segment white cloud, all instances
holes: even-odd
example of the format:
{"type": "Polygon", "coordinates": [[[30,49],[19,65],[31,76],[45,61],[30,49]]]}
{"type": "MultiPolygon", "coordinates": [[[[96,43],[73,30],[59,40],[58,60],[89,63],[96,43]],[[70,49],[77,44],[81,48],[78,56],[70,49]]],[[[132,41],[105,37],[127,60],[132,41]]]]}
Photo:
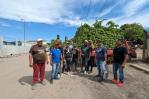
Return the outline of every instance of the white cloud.
{"type": "MultiPolygon", "coordinates": [[[[37,22],[51,24],[59,23],[63,23],[69,26],[77,26],[81,24],[82,23],[86,22],[90,24],[94,23],[94,19],[82,20],[79,15],[75,15],[75,12],[74,12],[77,7],[84,6],[88,6],[90,1],[90,0],[47,0],[0,0],[0,18],[10,19],[14,20],[21,21],[21,19],[24,19],[29,22],[37,22]]],[[[98,16],[100,17],[109,14],[111,14],[112,9],[113,9],[118,5],[123,3],[127,1],[128,2],[124,7],[123,12],[124,10],[124,15],[121,16],[110,20],[113,20],[120,24],[126,23],[129,22],[138,22],[144,25],[148,25],[149,21],[148,19],[149,15],[148,13],[137,14],[137,11],[147,2],[149,2],[148,0],[110,0],[108,1],[113,1],[113,5],[110,5],[112,6],[108,8],[103,10],[98,16]]],[[[95,0],[91,0],[92,4],[93,7],[95,5],[93,4],[100,3],[101,1],[105,1],[106,4],[107,0],[95,0]]]]}
{"type": "Polygon", "coordinates": [[[11,25],[3,21],[0,21],[0,27],[10,27],[11,25]]]}
{"type": "Polygon", "coordinates": [[[129,2],[124,8],[124,12],[127,17],[131,16],[137,13],[138,10],[146,4],[147,1],[148,3],[148,0],[130,0],[130,4],[129,2]]]}
{"type": "MultiPolygon", "coordinates": [[[[79,21],[79,17],[78,19],[72,17],[77,17],[74,14],[73,9],[78,8],[76,7],[81,5],[79,4],[87,5],[89,4],[89,0],[79,0],[79,2],[76,0],[0,0],[0,18],[4,18],[9,19],[20,21],[21,19],[25,19],[26,21],[33,22],[38,22],[52,24],[61,22],[65,22],[69,24],[76,25],[74,24],[79,23],[75,21],[79,21]],[[65,15],[68,18],[64,18],[65,15]]],[[[101,0],[92,0],[92,4],[94,4],[100,1],[101,0]]]]}

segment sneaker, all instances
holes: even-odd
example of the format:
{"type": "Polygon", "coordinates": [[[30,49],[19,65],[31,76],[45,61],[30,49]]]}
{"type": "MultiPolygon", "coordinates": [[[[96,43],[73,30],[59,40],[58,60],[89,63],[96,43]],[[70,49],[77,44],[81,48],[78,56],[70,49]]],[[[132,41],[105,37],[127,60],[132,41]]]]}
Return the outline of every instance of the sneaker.
{"type": "Polygon", "coordinates": [[[84,71],[84,74],[87,74],[87,71],[84,71]]]}
{"type": "Polygon", "coordinates": [[[60,75],[61,79],[64,75],[62,74],[60,75]]]}
{"type": "Polygon", "coordinates": [[[101,82],[103,81],[103,78],[101,77],[99,77],[98,81],[101,82]]]}
{"type": "Polygon", "coordinates": [[[113,78],[112,83],[117,84],[118,84],[118,81],[114,79],[113,78]]]}
{"type": "Polygon", "coordinates": [[[124,87],[124,83],[120,82],[118,82],[117,85],[119,87],[124,87]]]}
{"type": "Polygon", "coordinates": [[[46,84],[46,82],[44,80],[40,82],[41,84],[45,86],[46,84]]]}
{"type": "Polygon", "coordinates": [[[36,90],[37,88],[37,84],[33,84],[32,86],[32,90],[36,90]]]}
{"type": "Polygon", "coordinates": [[[61,75],[59,73],[58,76],[59,80],[61,77],[61,75]]]}
{"type": "Polygon", "coordinates": [[[53,84],[53,80],[51,78],[50,83],[53,84]]]}
{"type": "Polygon", "coordinates": [[[101,75],[97,74],[99,75],[95,75],[95,77],[99,77],[101,75]]]}

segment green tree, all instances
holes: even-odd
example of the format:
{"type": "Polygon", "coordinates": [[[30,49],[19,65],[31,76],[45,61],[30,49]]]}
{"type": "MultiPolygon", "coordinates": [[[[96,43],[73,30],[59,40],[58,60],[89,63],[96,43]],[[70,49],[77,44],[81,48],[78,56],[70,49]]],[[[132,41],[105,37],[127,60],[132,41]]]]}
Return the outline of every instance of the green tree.
{"type": "Polygon", "coordinates": [[[121,29],[124,33],[124,38],[130,40],[143,40],[144,38],[144,29],[142,25],[135,23],[131,24],[125,24],[120,27],[121,29]]]}

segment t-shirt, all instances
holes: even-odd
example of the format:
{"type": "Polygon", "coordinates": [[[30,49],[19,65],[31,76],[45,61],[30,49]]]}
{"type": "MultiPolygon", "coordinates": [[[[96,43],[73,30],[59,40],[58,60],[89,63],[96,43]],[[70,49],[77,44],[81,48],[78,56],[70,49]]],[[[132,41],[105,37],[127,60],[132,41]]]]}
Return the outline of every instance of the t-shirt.
{"type": "Polygon", "coordinates": [[[73,48],[72,52],[73,54],[73,59],[77,59],[79,54],[79,53],[78,49],[73,48]]]}
{"type": "Polygon", "coordinates": [[[72,51],[73,50],[69,47],[65,47],[64,50],[64,58],[67,60],[71,60],[73,56],[72,51]]]}
{"type": "Polygon", "coordinates": [[[129,54],[128,53],[127,49],[124,47],[115,47],[113,51],[114,58],[113,62],[121,64],[124,62],[125,55],[129,54]]]}
{"type": "Polygon", "coordinates": [[[102,47],[101,48],[97,48],[96,51],[96,59],[101,61],[105,61],[105,57],[106,49],[102,47]]]}
{"type": "Polygon", "coordinates": [[[33,57],[33,64],[42,63],[42,64],[45,63],[46,59],[46,48],[43,46],[33,45],[30,50],[29,53],[31,53],[33,57]]]}
{"type": "Polygon", "coordinates": [[[60,63],[61,57],[61,50],[59,49],[52,48],[50,52],[50,53],[52,57],[52,63],[60,63]]]}
{"type": "Polygon", "coordinates": [[[96,53],[96,50],[94,48],[90,48],[90,55],[91,57],[95,57],[96,53]]]}
{"type": "Polygon", "coordinates": [[[81,48],[83,56],[84,57],[88,58],[89,56],[89,47],[88,46],[84,46],[81,48]]]}

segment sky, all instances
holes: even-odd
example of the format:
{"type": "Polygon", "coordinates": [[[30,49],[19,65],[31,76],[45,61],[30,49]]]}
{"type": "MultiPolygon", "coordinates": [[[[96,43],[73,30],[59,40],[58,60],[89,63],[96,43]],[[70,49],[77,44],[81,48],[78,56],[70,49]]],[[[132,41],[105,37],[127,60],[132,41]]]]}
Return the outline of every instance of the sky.
{"type": "Polygon", "coordinates": [[[24,21],[25,23],[25,37],[26,41],[29,40],[36,40],[37,38],[41,38],[45,40],[49,41],[56,38],[56,35],[60,35],[61,40],[62,39],[63,41],[66,35],[69,39],[74,36],[77,29],[80,25],[84,23],[93,24],[97,19],[102,20],[102,19],[106,19],[105,23],[106,22],[110,20],[114,21],[115,22],[120,25],[128,23],[137,23],[141,24],[145,27],[149,27],[149,0],[0,0],[0,36],[4,37],[5,40],[23,40],[24,36],[24,21]]]}

